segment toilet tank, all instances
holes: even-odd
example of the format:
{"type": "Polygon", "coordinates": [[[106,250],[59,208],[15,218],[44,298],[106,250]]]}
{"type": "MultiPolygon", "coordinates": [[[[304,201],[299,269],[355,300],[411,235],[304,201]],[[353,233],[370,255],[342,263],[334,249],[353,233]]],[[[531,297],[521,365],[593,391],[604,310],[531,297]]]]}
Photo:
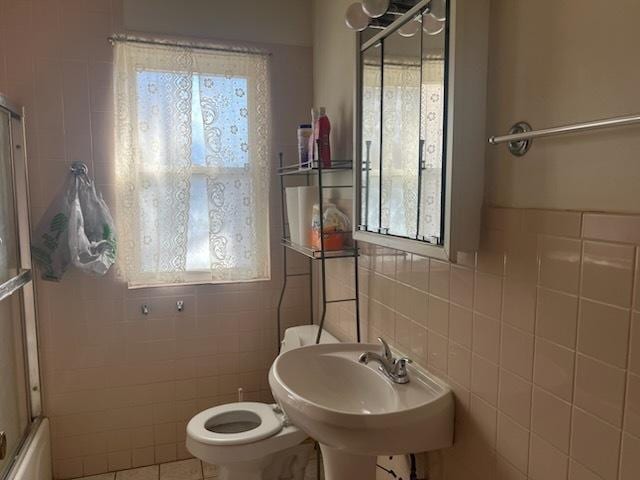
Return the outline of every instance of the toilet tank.
{"type": "MultiPolygon", "coordinates": [[[[305,346],[315,344],[316,338],[318,332],[319,326],[315,325],[304,325],[302,326],[291,327],[285,330],[284,337],[281,343],[281,348],[280,353],[284,353],[284,352],[305,346]]],[[[320,339],[320,343],[339,343],[339,340],[324,329],[320,339]]]]}

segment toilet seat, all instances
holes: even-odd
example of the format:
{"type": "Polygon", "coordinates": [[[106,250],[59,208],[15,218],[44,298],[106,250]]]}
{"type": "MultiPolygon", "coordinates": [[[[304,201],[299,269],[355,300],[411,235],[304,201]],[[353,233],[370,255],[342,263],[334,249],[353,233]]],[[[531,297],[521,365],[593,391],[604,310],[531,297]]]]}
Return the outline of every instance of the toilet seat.
{"type": "Polygon", "coordinates": [[[187,439],[186,444],[189,451],[196,457],[213,464],[244,462],[251,461],[268,456],[301,443],[307,438],[306,433],[291,425],[286,424],[284,414],[274,410],[276,405],[252,402],[239,402],[213,407],[199,413],[190,420],[187,426],[187,439]],[[231,430],[239,423],[251,421],[257,416],[260,420],[260,425],[242,432],[232,433],[216,432],[206,428],[209,421],[209,426],[216,425],[222,426],[220,430],[224,430],[226,425],[231,425],[231,430]]]}
{"type": "Polygon", "coordinates": [[[274,406],[255,402],[239,402],[214,407],[197,414],[189,423],[190,431],[202,442],[211,445],[241,445],[256,442],[274,436],[284,428],[284,415],[274,412],[274,406]]]}

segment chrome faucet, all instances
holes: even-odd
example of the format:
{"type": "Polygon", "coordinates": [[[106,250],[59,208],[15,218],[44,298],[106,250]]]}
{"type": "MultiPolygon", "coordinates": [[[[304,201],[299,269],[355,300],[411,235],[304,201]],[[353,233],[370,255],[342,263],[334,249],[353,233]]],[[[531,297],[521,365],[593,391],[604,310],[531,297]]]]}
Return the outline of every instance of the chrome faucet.
{"type": "Polygon", "coordinates": [[[360,355],[359,360],[360,363],[367,364],[371,361],[377,361],[380,365],[379,370],[385,374],[392,382],[400,384],[405,384],[410,381],[407,369],[407,364],[412,362],[409,358],[403,358],[395,359],[392,354],[388,344],[383,338],[378,337],[378,341],[382,343],[383,349],[382,355],[374,352],[365,352],[360,355]]]}

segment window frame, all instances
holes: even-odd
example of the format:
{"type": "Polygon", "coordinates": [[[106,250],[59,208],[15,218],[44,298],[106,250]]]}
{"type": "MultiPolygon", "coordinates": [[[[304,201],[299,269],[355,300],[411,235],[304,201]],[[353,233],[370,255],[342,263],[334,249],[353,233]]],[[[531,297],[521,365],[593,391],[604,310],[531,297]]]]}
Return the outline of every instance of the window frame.
{"type": "MultiPolygon", "coordinates": [[[[268,53],[234,48],[224,49],[212,48],[210,53],[231,56],[237,55],[244,57],[235,65],[229,60],[229,70],[211,68],[187,70],[172,68],[163,64],[165,60],[161,59],[135,65],[115,74],[128,75],[129,88],[134,90],[127,97],[133,105],[126,105],[127,112],[135,111],[135,124],[130,127],[137,131],[140,93],[136,85],[138,81],[137,75],[143,71],[189,74],[196,83],[202,80],[198,76],[231,76],[246,79],[247,111],[246,123],[247,127],[246,140],[249,145],[247,161],[237,166],[208,165],[194,162],[192,154],[187,158],[190,164],[187,171],[189,195],[195,178],[207,180],[214,177],[242,174],[250,185],[244,187],[251,202],[244,209],[251,209],[250,224],[242,231],[248,231],[253,242],[260,236],[259,244],[254,256],[246,262],[238,262],[238,266],[222,267],[218,270],[211,268],[188,268],[189,234],[191,220],[187,219],[185,237],[184,269],[145,269],[143,231],[139,222],[143,206],[141,200],[142,188],[138,188],[135,193],[134,205],[129,210],[136,209],[137,220],[130,222],[138,226],[130,235],[130,262],[120,273],[127,282],[130,289],[140,288],[206,284],[249,283],[271,280],[271,248],[269,230],[269,223],[271,176],[271,145],[270,128],[260,129],[259,119],[265,118],[267,123],[271,122],[270,85],[270,63],[268,53]],[[262,67],[252,68],[249,64],[255,54],[265,59],[262,67]],[[264,212],[253,207],[266,201],[266,219],[258,219],[264,212]],[[261,188],[253,188],[256,176],[260,178],[261,188]],[[253,233],[256,224],[266,231],[253,233]],[[260,108],[266,112],[257,113],[260,108]]],[[[135,153],[131,161],[136,164],[137,181],[158,173],[160,167],[164,176],[183,169],[170,164],[150,167],[135,153]]],[[[131,148],[139,149],[139,133],[131,135],[131,148]]],[[[205,54],[202,48],[194,47],[190,53],[201,56],[205,54]]],[[[153,43],[153,48],[172,48],[160,43],[153,43]]],[[[210,64],[223,63],[219,58],[212,58],[210,64]]],[[[188,212],[190,217],[193,206],[189,201],[188,212]]],[[[118,98],[116,98],[116,122],[118,113],[118,98]]],[[[190,46],[180,47],[181,51],[190,50],[190,46]]],[[[134,41],[122,41],[126,44],[138,43],[134,41]]],[[[205,204],[209,200],[205,193],[205,204]]],[[[121,208],[117,208],[119,218],[121,208]]]]}

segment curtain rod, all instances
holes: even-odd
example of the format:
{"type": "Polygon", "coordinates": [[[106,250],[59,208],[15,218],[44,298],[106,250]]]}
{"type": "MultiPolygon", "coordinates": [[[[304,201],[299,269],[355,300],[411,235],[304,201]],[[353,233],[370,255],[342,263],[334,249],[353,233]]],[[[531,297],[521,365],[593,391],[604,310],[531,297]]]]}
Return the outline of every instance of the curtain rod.
{"type": "Polygon", "coordinates": [[[215,51],[237,53],[245,53],[250,54],[271,56],[273,54],[267,51],[249,47],[229,47],[206,45],[196,43],[172,41],[166,40],[124,36],[116,35],[107,37],[107,40],[113,45],[119,42],[128,43],[132,43],[156,46],[166,46],[171,47],[192,49],[196,50],[215,51]]]}
{"type": "Polygon", "coordinates": [[[632,115],[630,116],[618,117],[561,126],[538,130],[533,130],[531,126],[526,122],[519,122],[513,126],[508,135],[490,137],[488,141],[492,145],[497,145],[503,143],[508,143],[509,150],[513,155],[522,156],[526,154],[531,146],[533,139],[595,130],[607,128],[620,127],[640,124],[640,115],[632,115]]]}

